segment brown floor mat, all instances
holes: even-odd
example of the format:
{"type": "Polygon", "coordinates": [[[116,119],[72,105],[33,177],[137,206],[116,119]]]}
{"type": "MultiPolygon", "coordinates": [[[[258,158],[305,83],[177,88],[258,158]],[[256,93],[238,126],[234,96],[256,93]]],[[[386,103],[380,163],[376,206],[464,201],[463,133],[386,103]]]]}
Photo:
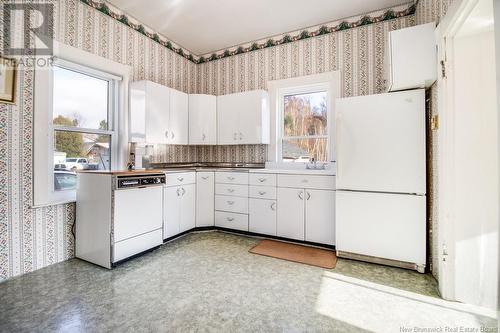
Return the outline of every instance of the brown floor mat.
{"type": "Polygon", "coordinates": [[[262,255],[295,262],[331,269],[335,268],[337,258],[334,251],[331,251],[317,248],[271,240],[261,240],[258,244],[249,250],[250,253],[262,255]]]}

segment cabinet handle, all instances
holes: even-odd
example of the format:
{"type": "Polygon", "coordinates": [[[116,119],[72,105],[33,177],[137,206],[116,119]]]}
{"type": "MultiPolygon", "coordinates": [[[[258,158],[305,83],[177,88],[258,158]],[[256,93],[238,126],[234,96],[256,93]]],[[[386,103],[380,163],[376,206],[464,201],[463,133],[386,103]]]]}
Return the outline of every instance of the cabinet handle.
{"type": "Polygon", "coordinates": [[[206,136],[203,132],[202,136],[202,140],[205,141],[206,136]]]}
{"type": "Polygon", "coordinates": [[[259,178],[260,179],[258,179],[260,183],[261,181],[261,183],[266,181],[266,178],[259,178]]]}
{"type": "Polygon", "coordinates": [[[234,133],[233,135],[233,139],[236,140],[237,140],[237,133],[234,133]]]}
{"type": "Polygon", "coordinates": [[[175,137],[175,135],[173,131],[172,134],[171,138],[174,139],[175,137]]]}
{"type": "Polygon", "coordinates": [[[303,200],[303,191],[301,191],[298,193],[298,197],[302,200],[303,200]]]}
{"type": "Polygon", "coordinates": [[[243,135],[240,131],[239,135],[239,139],[242,140],[243,135]]]}
{"type": "Polygon", "coordinates": [[[205,180],[209,179],[209,176],[202,176],[202,179],[205,180]]]}
{"type": "Polygon", "coordinates": [[[311,197],[311,195],[308,191],[307,193],[307,199],[308,201],[311,197]]]}
{"type": "Polygon", "coordinates": [[[183,177],[179,177],[178,179],[177,177],[178,181],[182,182],[184,179],[183,177]]]}
{"type": "Polygon", "coordinates": [[[230,217],[225,218],[228,219],[226,220],[231,222],[234,221],[234,218],[230,217]]]}
{"type": "Polygon", "coordinates": [[[227,179],[232,181],[233,179],[234,181],[235,177],[227,177],[227,179]]]}
{"type": "Polygon", "coordinates": [[[186,191],[183,187],[182,189],[182,196],[184,196],[186,192],[186,191]]]}
{"type": "Polygon", "coordinates": [[[167,131],[169,130],[165,131],[165,135],[168,140],[168,135],[169,131],[167,131]]]}
{"type": "Polygon", "coordinates": [[[308,180],[306,179],[302,179],[302,181],[300,182],[304,183],[308,183],[308,180]]]}
{"type": "Polygon", "coordinates": [[[228,201],[226,202],[230,205],[232,205],[236,202],[232,201],[228,201]]]}
{"type": "Polygon", "coordinates": [[[232,189],[228,189],[226,190],[230,193],[232,193],[236,190],[232,189]]]}
{"type": "Polygon", "coordinates": [[[264,191],[260,191],[258,192],[261,196],[266,194],[266,192],[264,191]]]}
{"type": "Polygon", "coordinates": [[[177,191],[176,189],[177,196],[180,196],[180,191],[179,193],[180,189],[181,188],[177,188],[177,191]]]}
{"type": "Polygon", "coordinates": [[[271,208],[274,212],[276,209],[276,203],[275,202],[271,204],[271,208]]]}

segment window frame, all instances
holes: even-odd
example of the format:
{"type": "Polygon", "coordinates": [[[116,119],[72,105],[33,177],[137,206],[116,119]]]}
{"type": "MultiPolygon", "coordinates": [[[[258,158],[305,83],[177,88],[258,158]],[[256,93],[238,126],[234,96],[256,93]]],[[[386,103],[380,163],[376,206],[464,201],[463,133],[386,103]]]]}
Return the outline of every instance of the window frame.
{"type": "MultiPolygon", "coordinates": [[[[309,93],[323,91],[327,92],[327,134],[328,132],[327,145],[327,163],[335,163],[335,100],[341,96],[341,84],[339,71],[334,71],[317,74],[280,80],[269,81],[267,86],[270,94],[271,116],[271,142],[268,149],[268,161],[275,164],[280,167],[291,168],[295,165],[303,165],[308,162],[297,162],[295,163],[283,162],[282,146],[284,127],[284,97],[289,95],[309,93]]],[[[314,138],[314,136],[307,136],[304,138],[314,138]]]]}
{"type": "Polygon", "coordinates": [[[119,95],[118,86],[122,78],[112,74],[101,71],[95,69],[62,59],[55,59],[53,66],[50,70],[50,98],[52,103],[54,96],[54,74],[53,67],[57,67],[84,75],[102,80],[108,82],[108,96],[107,117],[108,129],[106,130],[72,126],[57,125],[53,124],[54,114],[53,104],[49,110],[48,118],[50,122],[48,126],[49,135],[48,139],[49,171],[48,180],[49,192],[60,201],[63,200],[70,200],[74,197],[76,198],[76,189],[66,189],[56,190],[54,184],[54,171],[50,171],[54,164],[50,157],[53,156],[55,151],[54,146],[56,132],[77,133],[81,133],[110,136],[110,150],[111,168],[117,157],[117,151],[118,145],[116,124],[118,123],[118,99],[119,95]]]}
{"type": "Polygon", "coordinates": [[[128,110],[128,84],[133,72],[130,66],[124,65],[88,52],[54,41],[54,56],[51,66],[35,68],[34,120],[33,145],[34,149],[33,160],[33,208],[41,207],[72,202],[76,202],[76,189],[55,191],[54,184],[54,135],[57,130],[110,136],[110,169],[124,168],[126,163],[128,144],[127,126],[128,110]],[[103,130],[53,125],[53,85],[54,81],[53,66],[56,66],[108,81],[108,130],[103,130]]]}
{"type": "MultiPolygon", "coordinates": [[[[283,141],[288,140],[313,139],[327,139],[327,161],[317,161],[320,162],[329,162],[331,159],[331,145],[333,144],[333,140],[331,140],[331,134],[330,121],[335,121],[330,118],[331,114],[331,102],[329,85],[325,83],[293,87],[279,89],[278,96],[279,107],[278,114],[278,124],[280,124],[277,133],[278,133],[277,150],[277,161],[280,163],[284,163],[283,156],[283,141]],[[319,93],[321,92],[325,92],[327,96],[327,126],[325,135],[315,135],[293,136],[285,136],[284,121],[284,114],[285,110],[284,103],[285,96],[298,95],[302,95],[315,93],[319,93]]],[[[306,162],[293,162],[296,163],[308,163],[306,162]]]]}

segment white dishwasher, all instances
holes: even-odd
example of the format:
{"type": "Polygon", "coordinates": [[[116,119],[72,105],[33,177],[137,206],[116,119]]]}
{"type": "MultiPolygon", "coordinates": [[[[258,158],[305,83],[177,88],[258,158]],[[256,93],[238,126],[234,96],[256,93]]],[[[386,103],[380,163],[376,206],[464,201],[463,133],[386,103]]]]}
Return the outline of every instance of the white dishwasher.
{"type": "Polygon", "coordinates": [[[161,173],[153,173],[127,172],[118,174],[82,172],[78,174],[76,237],[76,257],[80,258],[105,267],[110,268],[116,263],[162,244],[163,240],[163,184],[165,184],[165,175],[161,173]]]}

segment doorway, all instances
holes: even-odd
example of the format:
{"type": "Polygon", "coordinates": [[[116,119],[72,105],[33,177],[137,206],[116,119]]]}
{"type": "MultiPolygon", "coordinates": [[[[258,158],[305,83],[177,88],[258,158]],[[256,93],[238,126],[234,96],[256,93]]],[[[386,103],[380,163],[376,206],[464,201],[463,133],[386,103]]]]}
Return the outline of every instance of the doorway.
{"type": "Polygon", "coordinates": [[[439,171],[439,280],[441,292],[444,298],[476,305],[495,310],[497,306],[498,278],[499,167],[498,154],[498,116],[495,41],[493,6],[493,0],[464,0],[456,2],[438,29],[440,36],[440,58],[443,62],[443,75],[438,82],[440,123],[438,138],[440,150],[438,158],[439,171]]]}

